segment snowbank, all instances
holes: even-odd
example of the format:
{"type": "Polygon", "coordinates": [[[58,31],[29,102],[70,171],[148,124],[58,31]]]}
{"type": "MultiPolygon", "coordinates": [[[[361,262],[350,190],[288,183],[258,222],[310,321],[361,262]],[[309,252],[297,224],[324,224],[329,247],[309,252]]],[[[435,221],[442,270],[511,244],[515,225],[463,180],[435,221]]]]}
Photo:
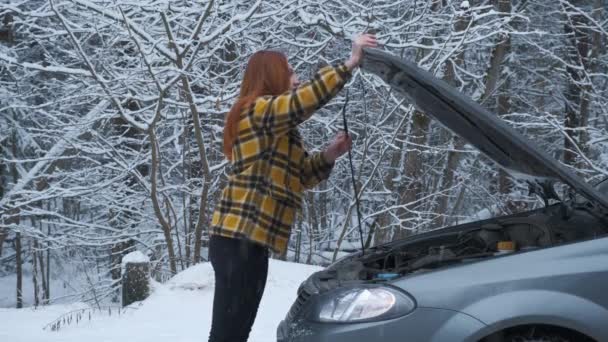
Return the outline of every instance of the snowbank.
{"type": "MultiPolygon", "coordinates": [[[[0,341],[23,342],[47,341],[52,342],[103,342],[164,342],[168,341],[181,342],[198,342],[207,340],[210,328],[214,286],[214,274],[210,263],[201,263],[178,274],[165,284],[154,283],[151,296],[147,300],[136,304],[119,317],[115,312],[110,316],[106,313],[94,313],[90,321],[85,314],[85,319],[78,324],[73,323],[63,327],[58,331],[43,330],[44,326],[67,312],[86,308],[85,304],[61,305],[54,305],[37,309],[0,309],[0,341]]],[[[320,268],[314,266],[271,260],[267,285],[250,338],[249,342],[269,342],[276,341],[276,327],[295,299],[297,288],[302,281],[320,268]]]]}

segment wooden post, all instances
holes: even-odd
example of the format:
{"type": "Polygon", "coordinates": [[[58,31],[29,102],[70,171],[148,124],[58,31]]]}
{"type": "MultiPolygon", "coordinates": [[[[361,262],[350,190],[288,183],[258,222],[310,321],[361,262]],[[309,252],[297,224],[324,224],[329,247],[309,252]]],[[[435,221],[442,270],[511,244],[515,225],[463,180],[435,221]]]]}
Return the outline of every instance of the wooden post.
{"type": "Polygon", "coordinates": [[[150,267],[149,258],[139,251],[135,251],[126,255],[123,259],[122,292],[122,306],[124,307],[138,301],[142,301],[148,297],[150,290],[150,285],[149,281],[150,275],[150,267]]]}

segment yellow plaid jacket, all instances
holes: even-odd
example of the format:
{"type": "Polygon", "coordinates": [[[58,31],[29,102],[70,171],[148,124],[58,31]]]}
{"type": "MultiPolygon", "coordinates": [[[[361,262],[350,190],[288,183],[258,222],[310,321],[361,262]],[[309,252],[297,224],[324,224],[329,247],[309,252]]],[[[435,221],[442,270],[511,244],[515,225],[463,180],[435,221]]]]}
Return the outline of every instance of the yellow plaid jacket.
{"type": "Polygon", "coordinates": [[[232,151],[232,166],[227,185],[223,190],[213,215],[209,233],[232,238],[245,238],[268,247],[275,253],[282,254],[286,251],[292,225],[301,206],[303,190],[313,187],[329,177],[334,164],[326,162],[321,153],[308,154],[304,148],[296,127],[311,116],[316,110],[331,100],[344,85],[351,76],[350,72],[343,63],[335,67],[329,66],[318,71],[311,80],[290,91],[278,96],[265,96],[257,98],[251,105],[243,109],[238,125],[238,132],[232,151]]]}

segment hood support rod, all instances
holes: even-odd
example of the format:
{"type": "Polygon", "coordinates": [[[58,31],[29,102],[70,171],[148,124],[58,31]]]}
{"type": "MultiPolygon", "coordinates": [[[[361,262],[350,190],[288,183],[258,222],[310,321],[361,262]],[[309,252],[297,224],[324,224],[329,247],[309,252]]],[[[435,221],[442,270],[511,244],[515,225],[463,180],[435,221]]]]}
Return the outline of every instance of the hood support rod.
{"type": "MultiPolygon", "coordinates": [[[[350,166],[353,189],[356,205],[358,221],[358,228],[360,236],[361,245],[361,249],[362,255],[365,255],[365,247],[363,239],[363,234],[361,216],[360,204],[359,199],[359,195],[356,184],[355,173],[352,158],[351,149],[348,150],[348,155],[350,166]]],[[[348,136],[349,133],[345,111],[349,101],[349,92],[347,87],[346,92],[346,97],[345,102],[342,108],[342,115],[343,119],[344,131],[348,136]]]]}

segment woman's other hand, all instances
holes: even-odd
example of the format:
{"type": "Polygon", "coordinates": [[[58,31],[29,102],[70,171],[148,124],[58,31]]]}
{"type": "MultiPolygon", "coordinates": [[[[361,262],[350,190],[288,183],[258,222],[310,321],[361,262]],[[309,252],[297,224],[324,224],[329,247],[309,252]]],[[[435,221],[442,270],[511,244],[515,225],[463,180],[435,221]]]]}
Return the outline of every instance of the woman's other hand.
{"type": "Polygon", "coordinates": [[[363,55],[363,48],[367,47],[374,48],[378,46],[375,34],[359,34],[354,38],[352,45],[352,50],[350,59],[345,62],[345,65],[351,70],[360,65],[363,55]]]}
{"type": "Polygon", "coordinates": [[[352,138],[348,134],[344,132],[339,132],[336,136],[333,141],[326,149],[323,154],[324,158],[327,162],[332,163],[339,157],[346,153],[351,149],[352,143],[352,138]]]}

